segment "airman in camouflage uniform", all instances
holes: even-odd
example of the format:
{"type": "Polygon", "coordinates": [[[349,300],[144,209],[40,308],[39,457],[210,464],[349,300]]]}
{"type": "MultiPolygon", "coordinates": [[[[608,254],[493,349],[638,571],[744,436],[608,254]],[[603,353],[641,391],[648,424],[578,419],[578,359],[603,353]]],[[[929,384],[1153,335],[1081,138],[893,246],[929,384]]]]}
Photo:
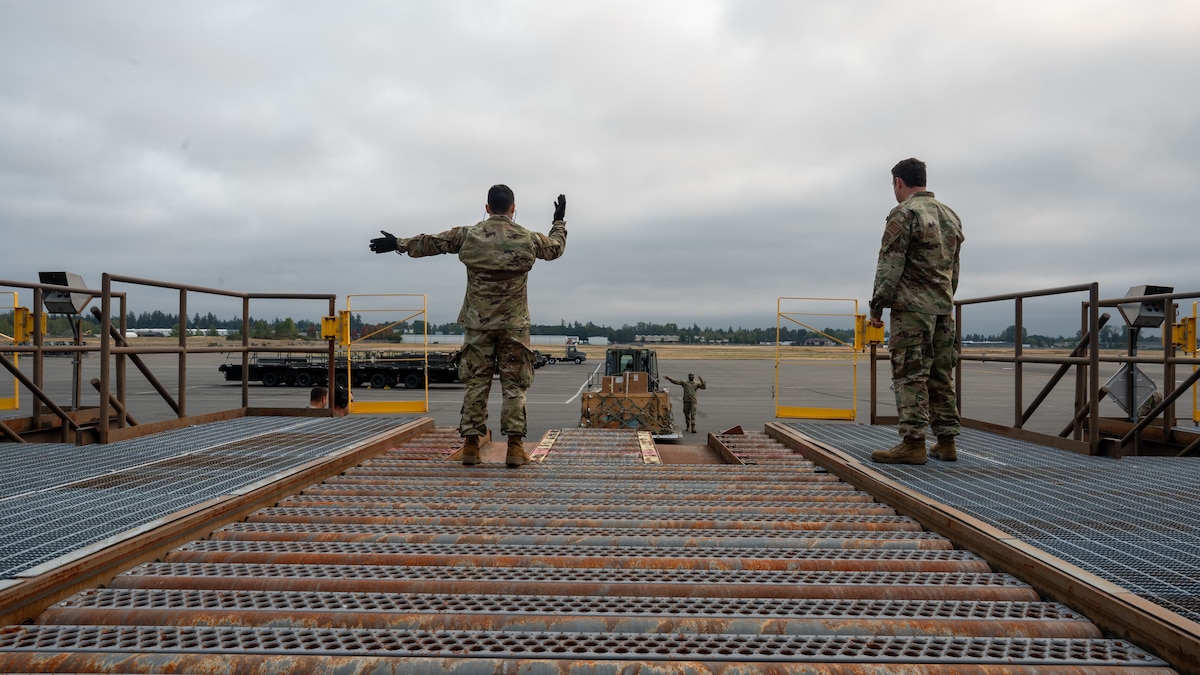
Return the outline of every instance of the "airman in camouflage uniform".
{"type": "Polygon", "coordinates": [[[925,464],[926,460],[925,431],[931,427],[938,440],[929,452],[934,458],[949,461],[957,459],[955,438],[961,431],[952,374],[958,358],[952,300],[959,281],[961,244],[964,240],[959,217],[926,189],[925,163],[910,157],[892,168],[894,194],[899,204],[889,213],[880,251],[870,307],[871,325],[882,326],[882,310],[891,307],[889,348],[901,443],[891,449],[872,452],[872,460],[885,463],[925,464]]]}
{"type": "Polygon", "coordinates": [[[487,404],[494,373],[499,372],[503,396],[500,431],[508,437],[507,465],[516,467],[529,460],[521,442],[527,431],[525,403],[527,390],[534,380],[533,353],[529,346],[530,322],[527,293],[527,277],[536,259],[553,260],[564,254],[566,242],[565,196],[560,195],[555,203],[554,219],[549,235],[531,231],[513,222],[516,201],[510,188],[501,184],[490,188],[486,210],[490,217],[470,227],[457,227],[435,235],[422,235],[398,239],[383,231],[383,237],[372,240],[371,249],[378,253],[394,250],[414,258],[456,252],[467,271],[466,293],[458,322],[464,329],[464,345],[459,363],[459,374],[465,385],[459,432],[464,438],[463,463],[470,466],[479,462],[479,438],[487,433],[487,404]]]}
{"type": "Polygon", "coordinates": [[[694,374],[689,373],[686,381],[678,380],[664,375],[665,380],[683,387],[683,409],[688,433],[696,433],[695,419],[698,407],[697,390],[706,389],[706,384],[701,376],[696,383],[694,374]]]}

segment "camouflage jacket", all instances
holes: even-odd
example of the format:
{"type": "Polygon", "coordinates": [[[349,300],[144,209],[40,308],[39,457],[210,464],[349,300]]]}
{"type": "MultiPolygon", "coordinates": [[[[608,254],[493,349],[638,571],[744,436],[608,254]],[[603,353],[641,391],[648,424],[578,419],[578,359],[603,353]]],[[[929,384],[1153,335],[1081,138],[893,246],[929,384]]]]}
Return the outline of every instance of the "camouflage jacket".
{"type": "Polygon", "coordinates": [[[399,241],[400,251],[414,258],[455,252],[467,269],[466,296],[457,322],[466,329],[482,330],[528,328],[530,324],[527,290],[527,277],[536,259],[553,260],[564,254],[567,235],[565,221],[555,221],[548,235],[528,230],[502,215],[491,215],[488,219],[469,227],[457,227],[435,235],[419,235],[399,241]]]}
{"type": "Polygon", "coordinates": [[[889,213],[879,255],[870,308],[872,317],[880,317],[885,307],[929,314],[947,315],[953,312],[953,297],[959,281],[961,244],[964,240],[959,217],[948,207],[936,200],[933,192],[919,191],[898,205],[889,213]]]}
{"type": "Polygon", "coordinates": [[[683,390],[683,401],[698,401],[697,390],[706,389],[706,384],[702,377],[697,382],[686,380],[678,380],[664,375],[664,379],[674,384],[682,386],[683,390]]]}

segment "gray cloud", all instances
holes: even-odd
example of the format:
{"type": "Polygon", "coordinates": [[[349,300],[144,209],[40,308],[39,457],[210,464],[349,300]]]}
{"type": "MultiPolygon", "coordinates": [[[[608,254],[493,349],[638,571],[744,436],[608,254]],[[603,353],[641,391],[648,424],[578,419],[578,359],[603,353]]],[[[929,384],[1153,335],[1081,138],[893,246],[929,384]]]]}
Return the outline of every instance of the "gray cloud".
{"type": "MultiPolygon", "coordinates": [[[[461,299],[463,275],[457,261],[373,256],[365,244],[381,228],[404,236],[478,221],[487,185],[505,181],[518,192],[518,223],[547,230],[555,194],[568,193],[570,238],[567,257],[535,267],[531,296],[536,323],[672,321],[684,325],[772,325],[777,296],[868,298],[882,221],[892,204],[888,168],[913,154],[930,162],[930,187],[963,216],[967,233],[960,297],[1099,281],[1106,296],[1143,282],[1196,287],[1190,253],[1200,178],[1200,112],[1192,86],[1200,59],[1200,9],[1190,2],[875,2],[689,1],[577,3],[480,1],[443,3],[205,2],[10,2],[0,7],[0,213],[5,260],[0,278],[34,280],[38,270],[68,269],[96,286],[103,271],[253,292],[428,293],[431,321],[452,321],[461,299]]],[[[1075,313],[1047,309],[1044,332],[1074,332],[1075,313]]],[[[1002,311],[974,318],[967,330],[996,331],[1012,321],[1002,311]]]]}

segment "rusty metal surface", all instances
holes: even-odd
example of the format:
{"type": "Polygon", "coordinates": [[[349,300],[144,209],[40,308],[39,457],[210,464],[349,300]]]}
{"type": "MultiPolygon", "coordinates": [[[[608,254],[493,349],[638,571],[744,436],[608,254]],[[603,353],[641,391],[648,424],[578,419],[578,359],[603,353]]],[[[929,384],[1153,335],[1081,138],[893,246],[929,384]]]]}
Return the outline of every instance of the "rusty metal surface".
{"type": "Polygon", "coordinates": [[[541,459],[517,470],[464,468],[449,460],[456,445],[417,438],[288,499],[117,576],[107,588],[85,591],[46,611],[37,624],[0,629],[0,671],[183,672],[440,672],[810,672],[881,673],[900,668],[923,673],[1169,673],[1168,664],[1122,640],[1107,638],[1086,618],[1060,604],[1044,601],[1026,584],[882,505],[797,454],[766,445],[741,448],[762,463],[743,466],[645,465],[642,445],[590,429],[588,435],[559,434],[545,443],[541,459]]]}
{"type": "Polygon", "coordinates": [[[509,631],[497,633],[478,631],[423,631],[355,629],[323,630],[260,627],[28,626],[0,631],[0,650],[20,651],[47,648],[70,653],[113,654],[178,654],[180,645],[208,645],[211,657],[246,654],[349,656],[381,655],[411,657],[461,658],[473,654],[522,658],[586,660],[599,659],[665,661],[676,655],[698,655],[709,661],[772,663],[816,663],[853,661],[859,664],[924,663],[999,665],[1027,663],[1066,666],[1162,666],[1162,662],[1123,641],[1076,639],[844,636],[801,636],[726,634],[597,634],[578,632],[509,631]]]}
{"type": "Polygon", "coordinates": [[[571,428],[557,430],[551,443],[537,446],[532,456],[535,462],[553,461],[559,464],[568,464],[585,466],[599,464],[636,464],[655,465],[661,462],[654,448],[649,432],[640,432],[625,430],[590,428],[571,428]]]}
{"type": "Polygon", "coordinates": [[[421,630],[585,630],[597,632],[684,632],[798,635],[913,635],[1101,638],[1099,630],[1082,616],[1059,604],[1038,602],[893,601],[737,598],[611,597],[487,595],[426,595],[416,594],[242,591],[216,590],[99,589],[80,594],[45,612],[40,618],[42,624],[71,625],[177,625],[383,628],[421,630]]]}
{"type": "MultiPolygon", "coordinates": [[[[721,549],[575,545],[416,544],[410,543],[367,544],[357,543],[230,542],[201,548],[201,541],[172,551],[168,559],[174,563],[227,564],[236,559],[254,559],[270,554],[273,561],[268,575],[288,574],[289,560],[304,559],[308,564],[337,566],[350,554],[359,562],[368,558],[375,564],[396,567],[432,565],[517,568],[522,567],[550,568],[720,570],[857,571],[981,573],[991,571],[982,559],[968,552],[946,547],[936,550],[881,548],[773,548],[769,549],[729,548],[721,549]]],[[[208,575],[221,567],[163,567],[133,569],[130,575],[185,574],[208,575]]],[[[139,582],[118,576],[113,584],[135,584],[139,582]]],[[[353,570],[343,569],[344,574],[355,574],[353,570]]],[[[390,574],[386,568],[377,574],[390,574]]]]}
{"type": "Polygon", "coordinates": [[[734,519],[723,513],[669,513],[662,517],[639,516],[628,511],[618,513],[578,511],[569,516],[561,512],[530,510],[473,510],[381,508],[323,507],[278,507],[265,509],[248,518],[246,522],[298,523],[445,524],[475,525],[490,524],[539,527],[573,524],[585,527],[613,527],[636,528],[647,527],[737,529],[803,529],[811,523],[836,516],[859,518],[896,516],[895,511],[886,505],[860,504],[853,506],[829,506],[824,503],[817,503],[805,509],[805,519],[797,520],[794,513],[756,513],[753,518],[734,519]]]}
{"type": "Polygon", "coordinates": [[[780,516],[750,520],[721,520],[700,516],[666,518],[662,519],[629,517],[619,518],[601,516],[590,518],[583,516],[572,518],[550,514],[513,515],[502,512],[476,512],[464,514],[427,514],[411,513],[400,515],[380,509],[361,514],[333,515],[333,510],[276,508],[255,517],[270,519],[265,521],[252,520],[223,529],[217,536],[227,538],[234,532],[313,532],[318,535],[335,532],[363,532],[372,533],[395,532],[391,527],[482,527],[507,529],[518,528],[523,531],[551,531],[555,528],[585,528],[589,530],[629,531],[651,529],[662,531],[688,530],[701,534],[711,531],[742,530],[770,531],[774,534],[790,530],[919,530],[920,526],[909,518],[893,515],[845,515],[821,513],[799,521],[780,516]]]}
{"type": "Polygon", "coordinates": [[[808,532],[918,532],[922,529],[916,521],[902,516],[875,516],[836,515],[811,517],[803,521],[768,526],[752,523],[730,523],[731,527],[714,527],[692,523],[671,524],[652,520],[635,520],[588,525],[563,520],[541,524],[498,517],[476,517],[468,518],[438,517],[428,523],[419,515],[405,522],[367,523],[248,522],[232,524],[214,534],[217,539],[271,539],[340,541],[363,540],[379,540],[383,537],[408,538],[424,535],[479,536],[498,538],[517,536],[534,538],[627,537],[684,538],[699,545],[715,544],[730,541],[739,546],[753,545],[753,538],[785,539],[798,536],[797,530],[808,532]]]}
{"type": "MultiPolygon", "coordinates": [[[[644,646],[604,643],[620,656],[599,658],[584,652],[590,639],[556,646],[554,656],[545,656],[534,635],[517,654],[508,654],[493,641],[468,641],[463,650],[446,656],[377,655],[378,650],[352,656],[223,654],[218,659],[193,653],[171,654],[156,653],[131,655],[111,652],[66,655],[48,664],[35,653],[12,659],[12,665],[21,672],[104,673],[191,673],[232,672],[244,675],[326,675],[330,673],[353,673],[357,675],[394,675],[399,672],[483,675],[494,673],[559,673],[565,675],[624,675],[633,671],[641,675],[685,675],[689,674],[736,675],[765,672],[785,674],[876,675],[897,671],[896,658],[877,656],[878,649],[885,648],[892,654],[914,654],[925,650],[898,650],[895,643],[869,645],[875,655],[868,664],[812,658],[810,649],[798,652],[789,646],[781,651],[785,660],[755,661],[747,651],[739,658],[716,659],[709,656],[710,644],[672,641],[664,646],[644,646]],[[664,650],[678,645],[693,650],[686,658],[658,657],[664,650]]],[[[1016,665],[996,662],[970,666],[950,659],[908,665],[904,671],[932,675],[1034,675],[1051,671],[1060,675],[1170,675],[1174,670],[1136,663],[1016,665]]]]}
{"type": "MultiPolygon", "coordinates": [[[[112,588],[164,588],[338,591],[379,591],[413,593],[463,593],[480,592],[517,594],[640,595],[671,597],[754,597],[789,598],[986,600],[1012,602],[1036,600],[1036,594],[1026,585],[1008,575],[991,573],[788,571],[779,570],[644,568],[416,566],[376,564],[340,565],[316,562],[302,563],[149,563],[113,579],[112,588]]],[[[270,559],[270,554],[258,554],[259,559],[270,559]]]]}
{"type": "Polygon", "coordinates": [[[397,445],[378,456],[377,461],[402,471],[406,465],[410,465],[416,460],[438,461],[447,459],[461,448],[463,441],[457,429],[448,427],[436,427],[416,438],[397,445]]]}
{"type": "Polygon", "coordinates": [[[804,458],[802,454],[772,438],[763,432],[746,432],[740,433],[727,433],[713,434],[713,439],[724,451],[741,463],[747,465],[793,465],[804,458]]]}
{"type": "MultiPolygon", "coordinates": [[[[804,536],[772,532],[766,537],[736,537],[729,540],[693,537],[685,533],[675,536],[627,536],[622,534],[582,533],[566,533],[559,535],[540,535],[535,532],[491,532],[485,527],[472,532],[456,532],[449,528],[445,532],[429,531],[424,534],[398,532],[358,537],[332,534],[324,539],[307,539],[313,545],[345,542],[365,544],[416,543],[473,544],[505,546],[564,546],[575,545],[621,547],[674,548],[728,548],[738,552],[749,548],[808,549],[867,549],[942,550],[950,548],[950,544],[942,537],[925,532],[881,532],[869,531],[814,533],[804,536]]],[[[219,540],[203,546],[197,543],[193,550],[222,548],[219,540]]],[[[257,539],[278,542],[293,539],[282,535],[271,538],[265,536],[257,539]]]]}

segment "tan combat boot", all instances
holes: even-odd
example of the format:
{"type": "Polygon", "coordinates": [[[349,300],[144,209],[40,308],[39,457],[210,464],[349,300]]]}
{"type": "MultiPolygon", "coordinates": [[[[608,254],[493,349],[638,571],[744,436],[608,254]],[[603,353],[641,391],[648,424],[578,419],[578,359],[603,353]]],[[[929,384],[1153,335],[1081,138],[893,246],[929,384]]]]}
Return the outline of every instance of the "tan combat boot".
{"type": "Polygon", "coordinates": [[[466,466],[478,465],[480,458],[480,453],[479,436],[473,435],[464,437],[464,443],[462,447],[462,464],[466,466]]]}
{"type": "Polygon", "coordinates": [[[930,449],[929,453],[934,459],[938,459],[944,461],[956,461],[957,457],[956,444],[956,440],[954,435],[937,436],[937,441],[934,446],[930,449]]]}
{"type": "Polygon", "coordinates": [[[513,468],[521,466],[527,463],[530,458],[523,447],[522,437],[509,435],[508,438],[506,458],[506,465],[513,468]]]}
{"type": "Polygon", "coordinates": [[[878,450],[871,453],[871,458],[874,462],[893,464],[906,464],[921,465],[927,462],[924,438],[914,439],[904,438],[901,443],[887,450],[878,450]]]}

